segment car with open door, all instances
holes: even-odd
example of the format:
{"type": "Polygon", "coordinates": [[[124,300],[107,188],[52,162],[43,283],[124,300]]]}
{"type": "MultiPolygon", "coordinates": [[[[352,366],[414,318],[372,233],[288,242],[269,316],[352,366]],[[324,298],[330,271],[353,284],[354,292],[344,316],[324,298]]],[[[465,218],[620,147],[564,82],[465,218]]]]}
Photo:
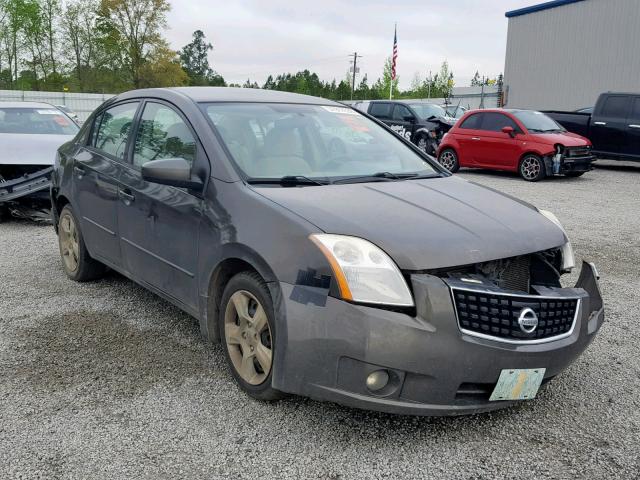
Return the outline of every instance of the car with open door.
{"type": "Polygon", "coordinates": [[[562,286],[561,277],[576,266],[570,241],[554,214],[451,175],[433,159],[368,115],[330,100],[270,90],[198,87],[130,91],[110,99],[90,116],[74,140],[59,149],[52,181],[51,196],[63,272],[75,282],[100,278],[109,267],[136,282],[197,318],[204,339],[221,343],[230,370],[241,389],[257,399],[273,400],[287,393],[393,413],[432,415],[475,413],[500,408],[535,397],[541,385],[556,377],[588,347],[605,319],[595,266],[584,261],[576,287],[562,286]]]}
{"type": "Polygon", "coordinates": [[[438,161],[451,172],[456,172],[461,167],[477,168],[517,172],[525,181],[538,181],[548,176],[559,175],[578,177],[592,169],[592,163],[595,159],[589,140],[576,134],[568,132],[552,119],[540,112],[528,110],[487,109],[467,112],[445,136],[440,144],[438,151],[438,161]]]}

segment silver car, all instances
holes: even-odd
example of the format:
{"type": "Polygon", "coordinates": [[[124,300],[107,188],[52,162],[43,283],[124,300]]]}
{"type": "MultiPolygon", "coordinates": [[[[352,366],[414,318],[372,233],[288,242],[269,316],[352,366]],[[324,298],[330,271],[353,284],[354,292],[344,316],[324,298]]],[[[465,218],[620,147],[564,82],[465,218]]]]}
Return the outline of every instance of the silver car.
{"type": "Polygon", "coordinates": [[[79,127],[67,114],[50,104],[37,102],[0,102],[0,210],[13,208],[17,202],[40,200],[48,203],[49,181],[55,159],[56,151],[61,145],[70,140],[77,134],[79,127]]]}

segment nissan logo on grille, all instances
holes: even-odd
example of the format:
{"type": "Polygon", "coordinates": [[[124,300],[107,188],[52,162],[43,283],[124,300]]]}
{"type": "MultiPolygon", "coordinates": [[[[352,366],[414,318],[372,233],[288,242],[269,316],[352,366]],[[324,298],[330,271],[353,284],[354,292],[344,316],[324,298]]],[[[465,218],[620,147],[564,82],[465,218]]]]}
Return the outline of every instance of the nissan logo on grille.
{"type": "Polygon", "coordinates": [[[520,312],[518,319],[518,323],[521,329],[524,333],[529,334],[534,332],[538,326],[539,321],[537,316],[535,312],[530,308],[523,308],[520,312]]]}

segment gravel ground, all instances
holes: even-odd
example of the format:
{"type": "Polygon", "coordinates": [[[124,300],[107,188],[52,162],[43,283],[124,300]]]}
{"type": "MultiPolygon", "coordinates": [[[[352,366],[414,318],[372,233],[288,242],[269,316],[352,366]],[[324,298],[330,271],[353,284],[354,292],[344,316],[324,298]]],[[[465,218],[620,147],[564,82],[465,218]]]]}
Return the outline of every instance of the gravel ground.
{"type": "Polygon", "coordinates": [[[459,176],[505,191],[556,213],[567,229],[578,257],[594,260],[600,271],[608,321],[586,353],[535,400],[496,413],[454,418],[412,418],[365,412],[295,397],[272,405],[252,401],[237,389],[225,366],[220,345],[208,346],[201,340],[195,320],[140,287],[115,274],[97,283],[79,284],[67,280],[60,267],[55,234],[51,228],[15,220],[0,225],[0,478],[255,478],[312,478],[335,479],[366,478],[638,478],[640,467],[640,330],[638,301],[640,261],[640,167],[609,163],[578,179],[557,178],[531,185],[510,175],[485,172],[461,172],[459,176]]]}

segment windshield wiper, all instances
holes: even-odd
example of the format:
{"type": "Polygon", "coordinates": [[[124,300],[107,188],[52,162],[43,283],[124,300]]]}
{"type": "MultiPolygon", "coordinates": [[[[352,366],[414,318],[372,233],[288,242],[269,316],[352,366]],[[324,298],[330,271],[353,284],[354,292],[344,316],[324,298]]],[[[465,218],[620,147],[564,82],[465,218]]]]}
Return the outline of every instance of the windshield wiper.
{"type": "Polygon", "coordinates": [[[246,183],[253,184],[271,184],[287,186],[310,185],[326,185],[330,183],[329,180],[317,180],[301,175],[292,175],[276,178],[248,178],[246,183]]]}
{"type": "Polygon", "coordinates": [[[333,184],[344,183],[353,183],[373,181],[391,181],[411,179],[430,178],[440,175],[436,174],[421,174],[417,172],[403,173],[378,172],[368,175],[347,177],[335,180],[333,184]]]}

